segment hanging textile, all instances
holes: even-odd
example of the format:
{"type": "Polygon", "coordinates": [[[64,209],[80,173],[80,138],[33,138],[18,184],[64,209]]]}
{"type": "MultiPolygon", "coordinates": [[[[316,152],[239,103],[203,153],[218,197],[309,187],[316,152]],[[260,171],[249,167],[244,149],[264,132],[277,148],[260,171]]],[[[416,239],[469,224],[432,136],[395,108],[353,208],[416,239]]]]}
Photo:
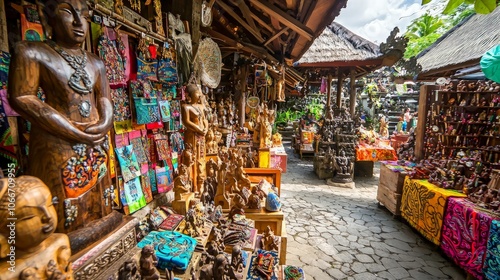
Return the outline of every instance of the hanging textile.
{"type": "Polygon", "coordinates": [[[124,183],[124,193],[128,208],[130,213],[133,213],[140,209],[146,205],[146,199],[142,191],[142,189],[139,177],[136,177],[136,178],[124,183]]]}
{"type": "Polygon", "coordinates": [[[104,33],[98,38],[98,51],[99,57],[103,60],[106,70],[106,75],[108,79],[109,83],[111,87],[122,86],[126,85],[125,74],[125,67],[124,60],[121,53],[120,54],[114,42],[110,40],[108,36],[104,33]]]}
{"type": "Polygon", "coordinates": [[[174,36],[175,40],[176,57],[178,62],[177,67],[179,78],[179,84],[187,84],[191,75],[192,71],[193,58],[192,49],[191,35],[188,33],[181,33],[181,34],[174,36]]]}
{"type": "Polygon", "coordinates": [[[114,148],[117,155],[121,170],[124,181],[127,182],[141,175],[140,169],[137,160],[136,156],[133,149],[133,145],[130,145],[119,148],[114,148]]]}

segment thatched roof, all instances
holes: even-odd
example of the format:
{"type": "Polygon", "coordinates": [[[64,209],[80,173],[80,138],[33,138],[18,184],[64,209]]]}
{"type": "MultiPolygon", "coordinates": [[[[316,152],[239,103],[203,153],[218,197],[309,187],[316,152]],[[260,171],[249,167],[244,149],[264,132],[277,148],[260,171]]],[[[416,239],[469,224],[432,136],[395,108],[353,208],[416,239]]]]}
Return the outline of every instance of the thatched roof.
{"type": "Polygon", "coordinates": [[[453,74],[456,70],[478,64],[483,54],[491,48],[500,43],[500,9],[498,8],[488,15],[476,14],[466,19],[445,34],[436,42],[417,56],[417,61],[423,67],[421,72],[419,78],[443,76],[448,76],[453,74]]]}
{"type": "Polygon", "coordinates": [[[355,34],[343,26],[335,22],[326,27],[323,32],[314,42],[302,57],[296,64],[299,68],[302,64],[309,63],[315,63],[345,61],[361,61],[375,59],[381,55],[379,48],[379,46],[355,34]]]}

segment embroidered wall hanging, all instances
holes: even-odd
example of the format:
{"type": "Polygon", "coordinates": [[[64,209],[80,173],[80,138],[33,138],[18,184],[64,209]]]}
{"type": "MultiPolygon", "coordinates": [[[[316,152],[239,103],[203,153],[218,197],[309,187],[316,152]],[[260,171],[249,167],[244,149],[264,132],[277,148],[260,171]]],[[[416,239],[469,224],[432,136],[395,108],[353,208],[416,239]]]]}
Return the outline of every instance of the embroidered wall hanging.
{"type": "Polygon", "coordinates": [[[141,185],[139,177],[137,177],[125,183],[124,184],[124,191],[127,204],[130,213],[133,213],[145,206],[147,204],[146,201],[144,194],[143,194],[141,185]]]}
{"type": "Polygon", "coordinates": [[[129,98],[127,91],[123,88],[117,88],[115,89],[111,89],[111,93],[113,104],[114,120],[115,122],[119,122],[127,120],[131,120],[131,112],[129,98]]]}
{"type": "Polygon", "coordinates": [[[151,182],[149,178],[148,174],[146,174],[140,176],[142,190],[143,192],[147,203],[151,202],[153,199],[153,194],[151,188],[151,182]]]}
{"type": "Polygon", "coordinates": [[[138,162],[135,154],[133,149],[133,145],[130,145],[119,148],[115,148],[116,154],[117,155],[121,170],[124,181],[127,182],[141,175],[138,162]]]}

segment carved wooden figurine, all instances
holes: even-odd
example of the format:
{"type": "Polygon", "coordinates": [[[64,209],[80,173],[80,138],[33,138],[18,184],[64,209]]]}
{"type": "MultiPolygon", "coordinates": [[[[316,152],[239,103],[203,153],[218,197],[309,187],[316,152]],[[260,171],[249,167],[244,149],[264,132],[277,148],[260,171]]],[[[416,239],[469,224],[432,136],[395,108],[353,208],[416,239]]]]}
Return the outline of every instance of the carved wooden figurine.
{"type": "Polygon", "coordinates": [[[54,233],[58,220],[57,214],[53,204],[53,199],[49,189],[40,179],[30,176],[21,176],[20,178],[0,179],[0,268],[1,280],[26,279],[73,279],[71,268],[69,261],[71,254],[69,240],[66,234],[54,233]],[[15,222],[7,219],[16,218],[15,222]]]}
{"type": "MultiPolygon", "coordinates": [[[[106,191],[110,186],[110,180],[106,170],[108,158],[107,149],[107,135],[112,125],[113,114],[105,66],[97,56],[81,49],[81,45],[85,40],[88,29],[89,10],[85,0],[56,0],[41,8],[45,31],[51,39],[44,42],[20,42],[13,50],[9,73],[9,86],[8,90],[12,107],[32,124],[29,143],[28,174],[38,177],[49,186],[53,197],[57,197],[59,204],[55,205],[58,217],[57,232],[68,233],[87,226],[91,222],[107,216],[111,211],[111,203],[106,203],[106,191]],[[45,91],[46,103],[37,98],[37,93],[40,86],[45,91]]],[[[92,232],[85,231],[68,235],[72,241],[77,235],[81,243],[71,245],[74,251],[82,249],[114,229],[115,225],[121,222],[121,215],[112,214],[104,222],[93,225],[92,232]]]]}
{"type": "Polygon", "coordinates": [[[155,254],[154,247],[151,245],[146,245],[146,246],[142,248],[140,260],[139,259],[140,267],[140,272],[143,280],[155,280],[160,279],[160,274],[156,267],[158,260],[155,254]]]}
{"type": "Polygon", "coordinates": [[[179,168],[179,175],[175,178],[174,183],[174,187],[175,199],[176,201],[185,199],[185,195],[191,193],[192,190],[191,181],[188,170],[186,165],[182,164],[181,164],[179,168]]]}
{"type": "Polygon", "coordinates": [[[272,139],[272,147],[281,147],[283,145],[282,142],[282,136],[281,134],[277,132],[278,133],[273,134],[272,139]]]}
{"type": "Polygon", "coordinates": [[[195,166],[192,172],[193,178],[195,178],[194,187],[194,192],[198,192],[202,187],[202,181],[205,177],[205,137],[208,131],[208,121],[205,115],[205,107],[202,103],[201,100],[202,92],[196,84],[189,84],[186,88],[189,95],[190,102],[182,105],[182,110],[181,114],[182,118],[182,122],[186,129],[185,130],[184,135],[185,143],[191,144],[195,158],[195,166]]]}

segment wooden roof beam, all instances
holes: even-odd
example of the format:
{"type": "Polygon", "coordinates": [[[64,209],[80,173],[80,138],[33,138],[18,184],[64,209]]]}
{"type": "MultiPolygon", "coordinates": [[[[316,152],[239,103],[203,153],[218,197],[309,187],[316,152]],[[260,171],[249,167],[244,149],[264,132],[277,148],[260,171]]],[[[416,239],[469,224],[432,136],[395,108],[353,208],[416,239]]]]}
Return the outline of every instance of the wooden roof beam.
{"type": "Polygon", "coordinates": [[[312,30],[296,19],[292,17],[278,8],[267,1],[259,0],[250,0],[251,3],[257,8],[270,15],[270,17],[274,17],[283,24],[307,39],[307,40],[311,41],[313,38],[313,34],[312,30]]]}
{"type": "Polygon", "coordinates": [[[284,27],[283,29],[276,33],[264,43],[264,47],[265,46],[276,39],[284,33],[290,28],[288,27],[284,27]]]}
{"type": "Polygon", "coordinates": [[[271,63],[279,64],[278,60],[273,56],[266,51],[266,49],[246,43],[242,43],[228,37],[209,28],[202,28],[202,31],[208,34],[212,37],[219,39],[224,45],[236,47],[236,51],[240,50],[251,54],[258,58],[264,59],[271,63]]]}
{"type": "MultiPolygon", "coordinates": [[[[272,33],[275,33],[279,31],[277,30],[282,30],[281,26],[279,22],[276,18],[272,17],[271,18],[271,22],[273,29],[274,27],[275,32],[272,33]]],[[[280,43],[282,43],[278,40],[280,39],[276,40],[272,39],[274,40],[270,40],[270,42],[273,42],[273,48],[276,50],[281,50],[280,43]]]]}
{"type": "Polygon", "coordinates": [[[261,36],[260,32],[257,30],[253,28],[245,21],[229,6],[222,1],[224,0],[216,0],[217,4],[226,12],[230,15],[242,26],[247,30],[261,43],[265,41],[261,36]]]}
{"type": "Polygon", "coordinates": [[[245,0],[231,0],[231,1],[234,5],[238,6],[241,11],[243,16],[251,27],[259,32],[260,31],[258,27],[255,24],[251,15],[252,14],[249,8],[245,2],[243,1],[245,0]]]}
{"type": "Polygon", "coordinates": [[[286,0],[286,3],[287,9],[291,10],[295,8],[297,0],[286,0]]]}

